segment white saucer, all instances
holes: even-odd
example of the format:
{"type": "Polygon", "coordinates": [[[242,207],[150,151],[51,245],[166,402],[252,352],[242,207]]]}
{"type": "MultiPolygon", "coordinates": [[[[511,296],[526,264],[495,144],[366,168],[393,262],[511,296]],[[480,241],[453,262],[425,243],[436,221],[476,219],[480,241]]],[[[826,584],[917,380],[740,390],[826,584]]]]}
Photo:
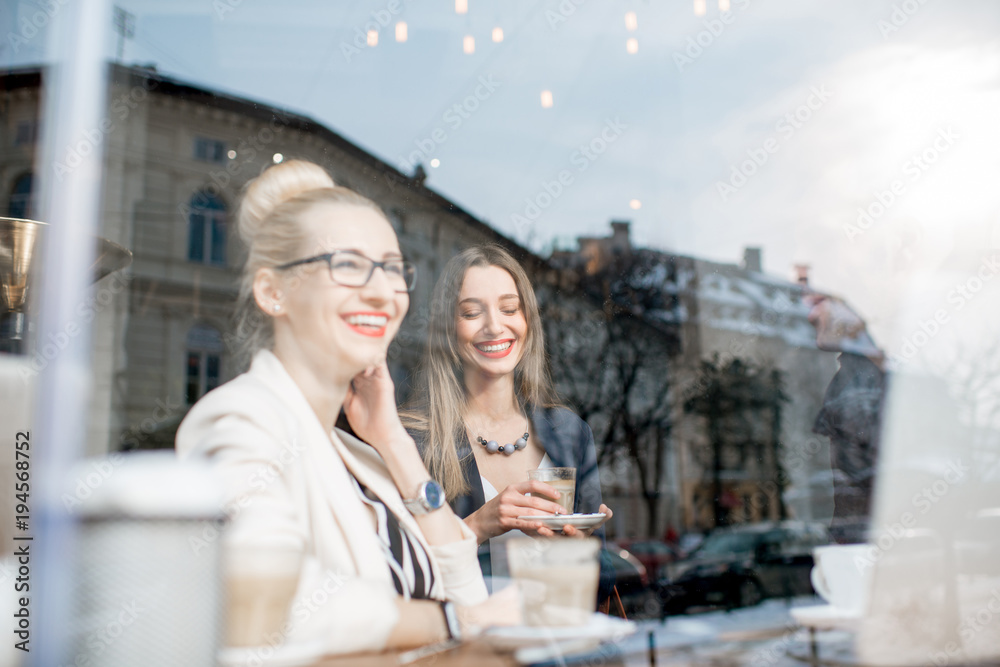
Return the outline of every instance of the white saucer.
{"type": "Polygon", "coordinates": [[[520,516],[516,518],[521,520],[536,521],[553,530],[561,530],[563,526],[570,525],[579,528],[588,528],[598,526],[607,515],[604,513],[594,513],[592,514],[572,514],[520,516]]]}
{"type": "Polygon", "coordinates": [[[217,664],[221,667],[296,667],[313,664],[321,657],[326,654],[325,642],[317,640],[283,645],[273,648],[267,645],[258,647],[230,647],[221,649],[217,655],[217,664]]]}
{"type": "Polygon", "coordinates": [[[558,642],[566,642],[587,639],[598,643],[609,640],[619,641],[635,632],[638,626],[634,623],[595,612],[586,625],[557,627],[512,626],[488,628],[480,638],[497,651],[513,651],[529,647],[542,646],[558,642]]]}

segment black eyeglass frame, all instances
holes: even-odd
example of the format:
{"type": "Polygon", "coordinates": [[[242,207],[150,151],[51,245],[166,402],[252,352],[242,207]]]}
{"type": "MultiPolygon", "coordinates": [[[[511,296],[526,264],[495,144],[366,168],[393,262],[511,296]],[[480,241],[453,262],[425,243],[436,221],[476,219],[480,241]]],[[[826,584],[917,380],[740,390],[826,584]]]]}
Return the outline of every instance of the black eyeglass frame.
{"type": "Polygon", "coordinates": [[[286,263],[275,267],[275,269],[284,270],[307,264],[323,261],[327,262],[330,278],[336,284],[348,287],[362,287],[368,284],[377,268],[381,268],[385,274],[385,267],[391,263],[398,262],[402,265],[405,274],[409,269],[412,273],[413,278],[405,290],[394,289],[395,293],[407,293],[412,292],[415,286],[417,277],[417,266],[411,262],[401,259],[391,259],[383,261],[376,261],[360,253],[349,250],[335,250],[330,252],[286,263]],[[337,255],[349,255],[362,258],[371,263],[371,267],[364,281],[359,285],[351,285],[339,282],[334,277],[333,258],[337,255]]]}

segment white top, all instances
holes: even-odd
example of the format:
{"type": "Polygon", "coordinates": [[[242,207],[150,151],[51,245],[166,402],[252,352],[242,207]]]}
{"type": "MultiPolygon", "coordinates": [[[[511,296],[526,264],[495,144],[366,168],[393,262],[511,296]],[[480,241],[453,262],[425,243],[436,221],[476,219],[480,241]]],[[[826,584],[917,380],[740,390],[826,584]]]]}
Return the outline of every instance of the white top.
{"type": "Polygon", "coordinates": [[[396,591],[372,513],[357,492],[354,479],[375,493],[428,555],[433,578],[432,596],[465,605],[478,604],[488,596],[477,558],[477,538],[462,520],[454,520],[464,539],[431,547],[414,518],[406,509],[383,460],[372,447],[343,432],[323,426],[292,377],[273,353],[263,350],[256,354],[249,371],[207,394],[188,412],[177,434],[176,449],[181,459],[206,458],[220,477],[225,511],[231,520],[225,539],[228,544],[286,543],[305,551],[296,599],[289,610],[287,644],[320,640],[329,654],[383,651],[399,617],[396,591]]]}
{"type": "MultiPolygon", "coordinates": [[[[510,577],[506,546],[506,540],[528,536],[520,530],[511,530],[497,537],[490,538],[492,577],[510,577]]],[[[488,502],[497,496],[498,492],[495,488],[485,477],[481,476],[484,495],[484,502],[488,502]]],[[[538,466],[539,469],[554,467],[546,452],[538,466]]]]}

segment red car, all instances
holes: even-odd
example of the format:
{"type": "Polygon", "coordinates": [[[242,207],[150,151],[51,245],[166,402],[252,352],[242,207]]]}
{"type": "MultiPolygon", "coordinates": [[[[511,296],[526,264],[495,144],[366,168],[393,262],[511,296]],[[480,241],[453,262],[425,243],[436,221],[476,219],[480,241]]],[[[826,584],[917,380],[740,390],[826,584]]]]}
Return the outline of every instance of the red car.
{"type": "Polygon", "coordinates": [[[632,554],[645,568],[650,577],[655,579],[663,565],[679,559],[680,555],[674,548],[662,541],[645,538],[616,540],[617,545],[632,554]]]}

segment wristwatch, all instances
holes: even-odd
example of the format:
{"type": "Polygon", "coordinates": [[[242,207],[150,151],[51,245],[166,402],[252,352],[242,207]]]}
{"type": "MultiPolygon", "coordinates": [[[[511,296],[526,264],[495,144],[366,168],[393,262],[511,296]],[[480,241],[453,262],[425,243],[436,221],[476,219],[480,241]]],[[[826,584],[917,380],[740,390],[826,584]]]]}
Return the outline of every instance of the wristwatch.
{"type": "Polygon", "coordinates": [[[418,488],[416,498],[403,499],[404,506],[414,515],[418,516],[427,514],[443,507],[445,503],[445,494],[440,484],[432,478],[420,484],[418,488]]]}
{"type": "Polygon", "coordinates": [[[454,604],[450,602],[445,601],[440,603],[446,624],[450,640],[462,640],[462,631],[454,604]]]}

